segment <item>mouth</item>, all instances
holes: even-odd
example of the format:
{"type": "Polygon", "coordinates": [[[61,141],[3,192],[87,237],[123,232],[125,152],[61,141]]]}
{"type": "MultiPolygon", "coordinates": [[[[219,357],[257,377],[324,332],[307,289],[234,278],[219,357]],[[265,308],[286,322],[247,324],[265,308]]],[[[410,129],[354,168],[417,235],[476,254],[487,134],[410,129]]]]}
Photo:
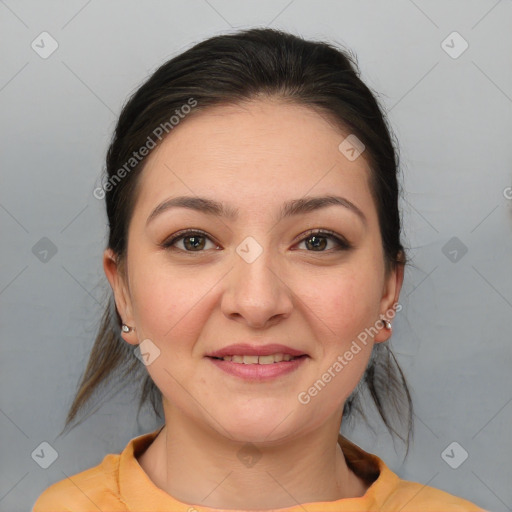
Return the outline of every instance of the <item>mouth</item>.
{"type": "Polygon", "coordinates": [[[278,354],[260,355],[229,355],[221,357],[207,356],[213,359],[221,361],[228,361],[236,364],[253,365],[268,365],[292,361],[309,357],[305,354],[294,356],[283,353],[276,353],[278,354]]]}
{"type": "Polygon", "coordinates": [[[239,363],[252,364],[268,364],[276,362],[289,361],[296,357],[308,355],[305,351],[297,348],[293,348],[285,345],[276,343],[266,344],[236,343],[204,354],[209,357],[231,361],[239,363]]]}
{"type": "Polygon", "coordinates": [[[310,357],[305,354],[294,356],[278,353],[261,356],[249,355],[238,355],[218,357],[216,356],[207,356],[214,366],[225,374],[242,380],[262,383],[265,382],[271,382],[278,378],[285,378],[289,375],[292,375],[306,365],[306,361],[310,357]]]}

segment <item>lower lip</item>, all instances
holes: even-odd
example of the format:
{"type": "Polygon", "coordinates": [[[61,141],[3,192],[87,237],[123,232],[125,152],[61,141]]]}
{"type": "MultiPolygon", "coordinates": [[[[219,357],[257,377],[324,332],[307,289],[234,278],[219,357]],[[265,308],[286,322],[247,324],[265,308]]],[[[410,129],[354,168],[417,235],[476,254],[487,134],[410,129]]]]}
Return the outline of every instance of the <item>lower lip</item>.
{"type": "Polygon", "coordinates": [[[264,381],[290,373],[298,369],[308,357],[306,354],[290,361],[284,361],[276,363],[266,364],[251,364],[235,363],[231,361],[227,361],[210,357],[207,358],[214,363],[220,369],[229,374],[248,380],[264,381]]]}

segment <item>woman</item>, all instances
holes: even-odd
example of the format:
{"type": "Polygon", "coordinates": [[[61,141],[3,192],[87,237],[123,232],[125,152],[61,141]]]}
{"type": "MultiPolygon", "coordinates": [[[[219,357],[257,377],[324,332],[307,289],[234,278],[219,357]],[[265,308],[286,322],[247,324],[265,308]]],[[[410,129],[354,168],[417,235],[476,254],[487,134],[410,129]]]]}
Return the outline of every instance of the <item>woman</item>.
{"type": "Polygon", "coordinates": [[[157,413],[162,407],[165,421],[161,429],[132,439],[121,454],[108,454],[100,465],[52,485],[36,501],[34,512],[65,510],[152,511],[261,510],[311,511],[475,511],[483,509],[465,500],[436,489],[400,479],[375,455],[369,454],[339,434],[342,419],[358,407],[359,388],[365,384],[387,428],[409,443],[413,413],[405,379],[387,344],[396,312],[407,259],[400,238],[398,199],[397,158],[384,117],[372,93],[358,77],[354,62],[337,48],[270,29],[255,29],[205,40],[161,66],[124,106],[107,157],[107,179],[94,195],[105,198],[110,230],[103,263],[116,305],[107,309],[78,393],[68,415],[67,427],[101,384],[122,368],[127,378],[143,377],[140,405],[150,398],[157,413]]]}

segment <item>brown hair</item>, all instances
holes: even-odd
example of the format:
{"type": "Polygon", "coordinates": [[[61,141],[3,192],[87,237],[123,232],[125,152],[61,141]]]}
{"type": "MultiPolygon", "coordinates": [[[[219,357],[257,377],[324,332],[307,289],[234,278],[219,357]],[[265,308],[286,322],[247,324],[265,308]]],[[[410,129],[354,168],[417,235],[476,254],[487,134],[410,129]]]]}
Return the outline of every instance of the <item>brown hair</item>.
{"type": "MultiPolygon", "coordinates": [[[[146,158],[132,162],[133,155],[151,140],[156,147],[164,139],[153,140],[159,126],[168,126],[171,115],[194,101],[197,106],[190,115],[214,105],[234,104],[249,100],[263,94],[310,107],[327,115],[345,131],[349,129],[366,147],[365,154],[371,166],[370,188],[377,208],[387,273],[398,265],[406,265],[405,252],[400,240],[401,224],[398,206],[398,155],[387,123],[374,95],[360,79],[355,58],[328,43],[311,41],[274,29],[251,29],[207,39],[168,61],[158,68],[132,96],[123,107],[107,154],[104,190],[109,227],[108,247],[113,250],[121,267],[126,256],[128,228],[137,194],[137,183],[146,158]]],[[[88,362],[66,420],[64,431],[100,388],[111,382],[129,380],[141,383],[138,413],[149,398],[155,414],[162,418],[162,395],[139,360],[133,355],[133,347],[122,340],[120,333],[121,320],[111,293],[88,362]]],[[[404,375],[387,343],[380,343],[375,345],[364,376],[344,405],[343,418],[356,410],[365,418],[360,399],[361,391],[366,388],[379,414],[389,431],[404,441],[408,448],[412,430],[412,402],[404,375]],[[402,435],[397,427],[405,425],[406,435],[402,435]]]]}

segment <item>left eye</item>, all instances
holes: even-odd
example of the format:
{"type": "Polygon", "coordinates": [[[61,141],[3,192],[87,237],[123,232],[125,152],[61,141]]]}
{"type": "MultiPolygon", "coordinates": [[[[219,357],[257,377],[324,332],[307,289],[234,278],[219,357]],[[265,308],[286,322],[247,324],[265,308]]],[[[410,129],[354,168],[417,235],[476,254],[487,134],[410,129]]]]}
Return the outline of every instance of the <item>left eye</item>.
{"type": "Polygon", "coordinates": [[[321,249],[325,249],[327,244],[329,240],[333,241],[336,245],[335,250],[346,250],[351,248],[350,244],[333,233],[332,232],[319,230],[310,232],[304,237],[302,239],[299,243],[304,243],[305,241],[307,247],[312,247],[313,251],[308,252],[328,252],[321,249]]]}

